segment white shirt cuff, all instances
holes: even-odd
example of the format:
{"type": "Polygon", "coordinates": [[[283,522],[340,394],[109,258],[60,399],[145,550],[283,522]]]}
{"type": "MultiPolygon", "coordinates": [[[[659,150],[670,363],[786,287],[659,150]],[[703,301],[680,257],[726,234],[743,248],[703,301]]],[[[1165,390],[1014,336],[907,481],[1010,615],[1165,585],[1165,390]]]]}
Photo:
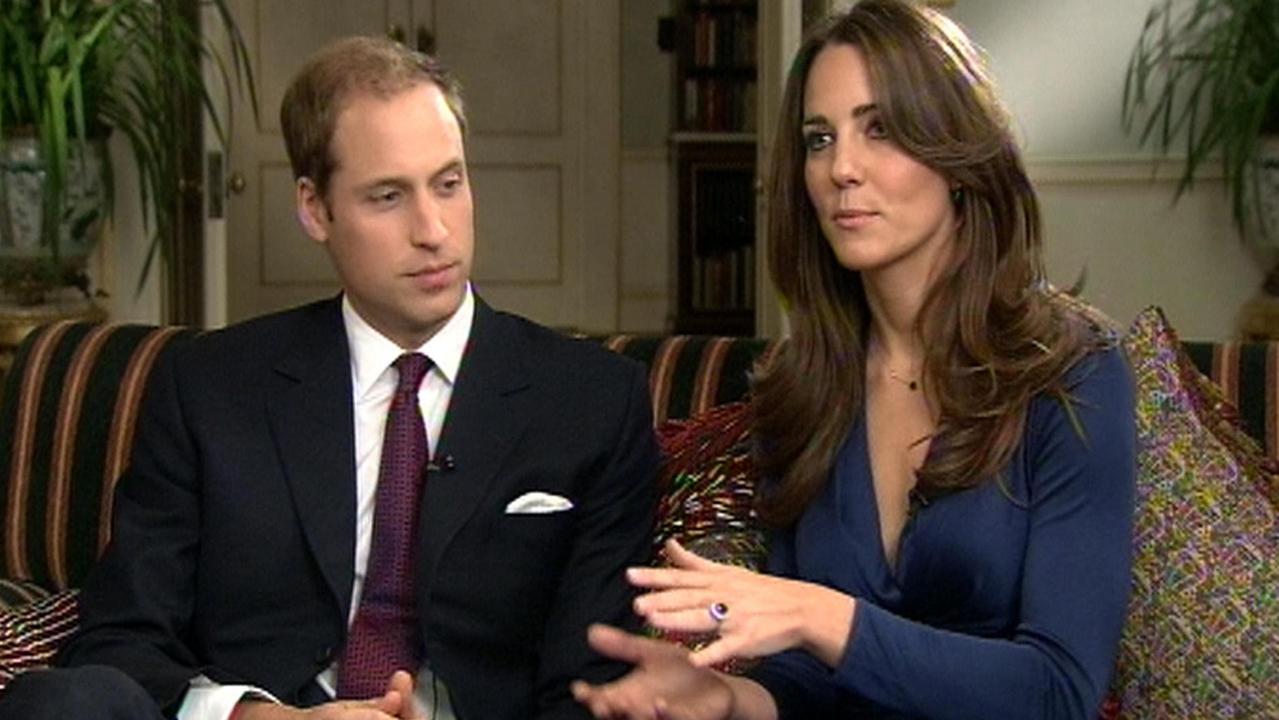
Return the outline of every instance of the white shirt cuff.
{"type": "Polygon", "coordinates": [[[193,679],[177,715],[177,720],[227,720],[240,700],[248,697],[279,704],[279,700],[265,690],[247,685],[220,685],[202,675],[193,679]]]}

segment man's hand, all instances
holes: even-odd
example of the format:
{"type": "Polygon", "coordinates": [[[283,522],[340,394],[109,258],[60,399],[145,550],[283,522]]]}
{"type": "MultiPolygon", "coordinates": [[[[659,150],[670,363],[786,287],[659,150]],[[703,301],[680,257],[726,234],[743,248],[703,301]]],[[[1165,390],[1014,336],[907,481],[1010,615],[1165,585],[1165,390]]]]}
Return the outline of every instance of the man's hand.
{"type": "Polygon", "coordinates": [[[608,626],[596,625],[589,628],[588,637],[591,646],[603,655],[635,664],[635,668],[619,680],[598,686],[579,681],[573,683],[571,690],[576,700],[588,708],[596,718],[624,718],[631,720],[720,720],[731,717],[734,695],[727,682],[714,671],[692,665],[687,650],[665,642],[629,634],[608,626]]]}
{"type": "Polygon", "coordinates": [[[267,702],[243,701],[237,706],[238,714],[235,720],[431,720],[423,712],[417,709],[413,696],[413,679],[406,671],[396,671],[389,680],[387,689],[382,696],[366,700],[339,700],[306,709],[301,709],[267,702]]]}

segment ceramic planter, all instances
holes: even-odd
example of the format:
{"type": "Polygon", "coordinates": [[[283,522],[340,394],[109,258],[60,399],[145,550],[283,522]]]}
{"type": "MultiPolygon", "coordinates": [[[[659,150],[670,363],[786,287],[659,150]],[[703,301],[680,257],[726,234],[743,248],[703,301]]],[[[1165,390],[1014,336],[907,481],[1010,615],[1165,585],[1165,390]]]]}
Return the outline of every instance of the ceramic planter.
{"type": "Polygon", "coordinates": [[[1256,233],[1259,243],[1279,247],[1279,135],[1268,135],[1260,139],[1255,157],[1256,184],[1255,221],[1261,231],[1256,233]]]}
{"type": "Polygon", "coordinates": [[[58,232],[58,264],[53,263],[54,250],[43,234],[42,200],[46,171],[35,139],[19,137],[6,139],[0,147],[0,274],[11,294],[18,291],[20,302],[39,302],[51,283],[43,279],[63,269],[71,271],[83,269],[88,255],[100,237],[107,212],[106,193],[102,180],[106,149],[105,141],[90,141],[83,152],[73,147],[58,232]]]}

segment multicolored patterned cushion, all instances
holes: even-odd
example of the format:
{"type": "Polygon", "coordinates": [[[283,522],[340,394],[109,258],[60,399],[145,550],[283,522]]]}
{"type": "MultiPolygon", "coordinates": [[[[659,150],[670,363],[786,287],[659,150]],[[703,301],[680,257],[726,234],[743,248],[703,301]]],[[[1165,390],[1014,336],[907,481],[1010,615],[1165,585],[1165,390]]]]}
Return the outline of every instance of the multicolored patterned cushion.
{"type": "MultiPolygon", "coordinates": [[[[753,494],[757,475],[751,456],[750,417],[749,406],[742,401],[713,408],[691,420],[666,422],[657,430],[665,459],[659,478],[659,499],[652,563],[659,566],[668,563],[661,546],[669,538],[676,538],[687,548],[708,559],[758,570],[763,567],[766,554],[765,533],[753,509],[753,494]]],[[[705,645],[713,637],[652,630],[652,634],[694,649],[705,645]]],[[[740,661],[731,661],[720,668],[729,672],[740,672],[748,666],[740,661]]]]}
{"type": "Polygon", "coordinates": [[[1277,477],[1273,463],[1237,424],[1237,416],[1218,388],[1197,372],[1162,313],[1154,307],[1139,315],[1124,342],[1137,383],[1138,474],[1133,594],[1113,686],[1126,718],[1279,717],[1279,573],[1279,529],[1276,525],[1277,477]]]}
{"type": "Polygon", "coordinates": [[[17,675],[28,670],[47,667],[59,646],[77,627],[78,618],[77,589],[59,592],[19,608],[0,613],[0,692],[17,675]]]}
{"type": "Polygon", "coordinates": [[[757,569],[762,566],[765,550],[764,533],[752,506],[756,474],[750,451],[750,416],[748,403],[738,402],[716,407],[689,421],[668,421],[657,431],[665,460],[659,475],[659,499],[653,561],[659,564],[665,561],[661,548],[667,539],[676,538],[686,547],[715,560],[757,569]]]}

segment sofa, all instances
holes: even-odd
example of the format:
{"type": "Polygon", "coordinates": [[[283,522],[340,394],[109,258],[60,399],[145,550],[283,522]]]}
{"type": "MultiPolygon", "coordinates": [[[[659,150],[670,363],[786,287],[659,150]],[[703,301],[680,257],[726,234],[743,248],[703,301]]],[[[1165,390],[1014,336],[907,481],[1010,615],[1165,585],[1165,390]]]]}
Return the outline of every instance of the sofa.
{"type": "MultiPolygon", "coordinates": [[[[0,395],[0,673],[0,690],[16,674],[46,664],[60,640],[75,628],[75,592],[108,539],[112,488],[128,462],[136,415],[148,375],[161,353],[199,332],[190,328],[62,322],[39,327],[19,348],[0,395]]],[[[656,560],[661,539],[673,534],[690,541],[717,544],[721,553],[731,558],[758,557],[763,540],[751,517],[747,414],[743,411],[750,369],[777,349],[777,343],[759,339],[697,336],[614,335],[586,339],[644,363],[649,369],[655,427],[669,458],[660,476],[661,502],[654,542],[656,560]]],[[[1272,458],[1279,449],[1279,343],[1259,344],[1185,342],[1180,347],[1201,373],[1214,381],[1243,431],[1272,458]]],[[[1113,698],[1105,712],[1114,717],[1119,709],[1113,698]]]]}

